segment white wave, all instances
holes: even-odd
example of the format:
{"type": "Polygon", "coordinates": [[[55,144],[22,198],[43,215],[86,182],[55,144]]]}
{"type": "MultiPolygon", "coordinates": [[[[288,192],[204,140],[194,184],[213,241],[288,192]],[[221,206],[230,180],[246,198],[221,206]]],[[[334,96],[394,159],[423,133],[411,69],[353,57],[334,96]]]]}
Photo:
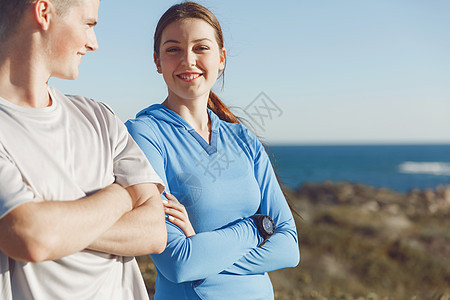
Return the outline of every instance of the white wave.
{"type": "Polygon", "coordinates": [[[415,174],[424,174],[433,175],[446,176],[450,176],[450,162],[418,162],[406,161],[399,165],[398,169],[400,173],[415,174]]]}

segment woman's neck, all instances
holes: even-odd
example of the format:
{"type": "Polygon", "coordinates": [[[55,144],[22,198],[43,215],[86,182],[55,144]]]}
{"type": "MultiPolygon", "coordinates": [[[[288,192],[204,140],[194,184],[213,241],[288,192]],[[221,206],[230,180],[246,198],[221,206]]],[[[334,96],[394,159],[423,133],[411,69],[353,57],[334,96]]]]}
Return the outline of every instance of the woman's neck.
{"type": "Polygon", "coordinates": [[[188,123],[190,124],[195,131],[199,134],[209,143],[211,124],[207,110],[207,106],[209,95],[205,95],[208,97],[203,97],[195,99],[181,99],[173,95],[169,94],[167,98],[162,104],[178,114],[188,123]]]}

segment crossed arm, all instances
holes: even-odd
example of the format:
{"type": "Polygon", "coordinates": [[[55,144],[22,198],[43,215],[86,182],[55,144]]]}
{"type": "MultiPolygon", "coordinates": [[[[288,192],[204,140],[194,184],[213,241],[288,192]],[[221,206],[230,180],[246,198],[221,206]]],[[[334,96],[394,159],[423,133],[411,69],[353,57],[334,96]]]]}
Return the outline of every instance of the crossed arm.
{"type": "MultiPolygon", "coordinates": [[[[275,233],[263,247],[256,247],[261,241],[254,223],[244,219],[218,230],[196,234],[191,228],[188,218],[182,208],[177,208],[170,194],[166,205],[167,213],[174,218],[167,220],[168,243],[165,251],[159,255],[153,255],[152,257],[160,272],[169,280],[177,283],[202,279],[221,273],[246,275],[251,274],[258,274],[282,268],[292,267],[298,264],[299,258],[299,250],[294,220],[277,180],[269,159],[258,139],[254,138],[248,141],[254,143],[251,148],[255,150],[254,164],[254,175],[260,186],[261,194],[261,201],[260,212],[270,216],[275,222],[277,229],[275,233]]],[[[141,121],[127,123],[130,133],[147,156],[153,166],[164,182],[167,182],[164,173],[163,149],[158,145],[158,137],[141,121]]]]}
{"type": "Polygon", "coordinates": [[[113,184],[90,196],[73,201],[37,201],[24,203],[11,211],[0,220],[0,248],[5,254],[14,259],[34,262],[57,259],[80,251],[88,247],[92,249],[113,254],[124,255],[138,255],[142,253],[159,253],[164,249],[166,240],[163,209],[157,188],[154,184],[147,183],[131,186],[126,190],[117,184],[113,184]],[[134,208],[135,204],[141,204],[134,208]]]}
{"type": "Polygon", "coordinates": [[[148,183],[144,183],[131,186],[125,189],[130,193],[132,199],[134,199],[138,202],[138,206],[132,210],[126,213],[104,233],[89,246],[90,249],[112,254],[128,256],[137,256],[141,255],[161,253],[165,248],[167,240],[167,234],[161,197],[156,185],[148,183]]]}
{"type": "Polygon", "coordinates": [[[255,244],[257,232],[253,227],[245,222],[249,219],[244,219],[232,225],[218,230],[196,234],[190,230],[190,224],[187,214],[172,195],[165,207],[170,209],[165,211],[174,218],[168,222],[168,244],[166,249],[163,253],[152,257],[160,272],[170,281],[178,283],[204,279],[219,274],[251,275],[264,273],[282,268],[293,267],[298,263],[299,255],[294,222],[288,210],[279,212],[265,209],[261,207],[263,214],[272,215],[276,223],[276,233],[261,247],[256,246],[262,240],[255,244]],[[177,228],[171,224],[177,224],[177,228]]]}

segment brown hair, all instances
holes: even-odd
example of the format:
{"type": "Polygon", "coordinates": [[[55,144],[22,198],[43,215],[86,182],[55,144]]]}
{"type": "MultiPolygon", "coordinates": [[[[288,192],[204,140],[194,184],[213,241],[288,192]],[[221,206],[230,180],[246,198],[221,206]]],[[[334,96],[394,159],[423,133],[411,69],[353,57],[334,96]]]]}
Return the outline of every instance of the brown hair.
{"type": "MultiPolygon", "coordinates": [[[[154,52],[156,57],[159,57],[160,53],[159,51],[163,30],[169,25],[174,22],[189,19],[199,19],[204,21],[214,28],[216,40],[220,49],[224,48],[224,42],[222,30],[219,22],[213,13],[203,6],[192,1],[186,1],[182,3],[174,5],[165,12],[160,19],[157,25],[154,36],[154,52]]],[[[232,123],[240,123],[240,121],[218,97],[216,94],[210,91],[208,102],[208,108],[212,110],[221,120],[232,123]]],[[[294,213],[301,217],[294,208],[288,199],[287,195],[282,191],[290,208],[294,213]]],[[[224,80],[223,70],[218,77],[222,76],[222,80],[224,80]]],[[[276,179],[280,182],[278,175],[275,171],[276,179]]]]}
{"type": "MultiPolygon", "coordinates": [[[[216,40],[220,49],[224,48],[224,42],[222,30],[220,24],[214,14],[202,5],[191,1],[186,1],[182,3],[174,5],[165,12],[160,19],[157,25],[154,36],[154,50],[155,56],[159,57],[160,53],[159,50],[161,43],[162,33],[168,25],[174,22],[186,19],[199,19],[206,22],[214,28],[216,40]]],[[[238,119],[220,99],[216,94],[210,91],[208,102],[208,108],[212,110],[220,119],[232,123],[240,123],[238,119]]],[[[222,80],[224,80],[224,71],[221,71],[219,77],[222,76],[222,80]]]]}
{"type": "MultiPolygon", "coordinates": [[[[16,26],[21,20],[27,8],[31,5],[37,1],[35,0],[0,0],[0,41],[4,41],[11,34],[16,30],[17,26],[16,26]]],[[[52,4],[55,6],[57,14],[63,15],[67,12],[69,7],[73,6],[75,4],[79,4],[79,0],[51,0],[52,4]]]]}

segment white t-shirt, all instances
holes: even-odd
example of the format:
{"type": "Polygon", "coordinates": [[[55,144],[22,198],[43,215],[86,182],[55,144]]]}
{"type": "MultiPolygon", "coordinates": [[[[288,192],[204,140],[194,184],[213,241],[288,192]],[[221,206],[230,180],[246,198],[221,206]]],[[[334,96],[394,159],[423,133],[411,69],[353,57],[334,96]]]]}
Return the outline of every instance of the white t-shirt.
{"type": "MultiPolygon", "coordinates": [[[[125,187],[144,182],[163,184],[142,152],[129,135],[124,125],[111,111],[106,105],[80,96],[66,96],[54,88],[49,87],[53,105],[43,108],[26,108],[18,106],[0,98],[0,218],[19,205],[31,201],[38,196],[46,200],[75,200],[97,191],[115,182],[125,187]]],[[[13,260],[0,251],[0,300],[15,299],[109,299],[149,299],[136,260],[132,257],[126,257],[85,250],[57,260],[37,263],[27,263],[13,260]]]]}

